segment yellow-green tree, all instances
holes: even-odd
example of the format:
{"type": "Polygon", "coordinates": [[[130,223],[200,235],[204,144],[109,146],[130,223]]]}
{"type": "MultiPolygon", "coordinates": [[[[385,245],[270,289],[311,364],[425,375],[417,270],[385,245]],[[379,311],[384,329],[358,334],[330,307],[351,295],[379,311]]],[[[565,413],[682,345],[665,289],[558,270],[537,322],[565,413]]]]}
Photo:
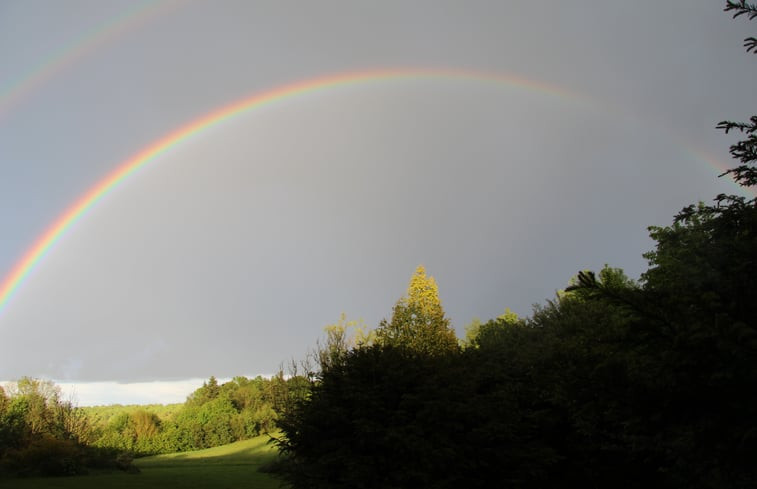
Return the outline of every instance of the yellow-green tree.
{"type": "Polygon", "coordinates": [[[327,325],[324,329],[326,337],[323,342],[319,341],[317,348],[314,353],[321,370],[325,370],[341,362],[350,351],[355,349],[373,344],[375,337],[375,331],[369,329],[362,320],[348,320],[346,315],[343,311],[338,322],[334,324],[327,325]]]}
{"type": "Polygon", "coordinates": [[[438,292],[438,287],[433,277],[427,275],[423,266],[418,266],[408,285],[406,296],[398,300],[393,309],[391,321],[382,320],[376,332],[376,338],[378,343],[391,346],[398,346],[416,351],[424,354],[435,355],[453,352],[458,350],[458,342],[449,320],[446,316],[442,307],[438,292]]]}

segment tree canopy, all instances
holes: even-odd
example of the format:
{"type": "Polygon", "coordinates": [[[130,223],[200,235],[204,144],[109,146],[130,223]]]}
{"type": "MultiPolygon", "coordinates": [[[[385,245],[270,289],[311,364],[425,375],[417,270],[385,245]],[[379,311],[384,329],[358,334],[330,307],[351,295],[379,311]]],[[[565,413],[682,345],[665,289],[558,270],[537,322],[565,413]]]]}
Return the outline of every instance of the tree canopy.
{"type": "Polygon", "coordinates": [[[405,296],[398,300],[393,309],[391,321],[382,320],[376,332],[376,340],[383,345],[406,348],[424,354],[443,354],[457,351],[458,343],[454,330],[444,312],[439,298],[438,287],[433,277],[427,276],[424,266],[418,266],[410,280],[405,296]]]}
{"type": "MultiPolygon", "coordinates": [[[[376,345],[345,351],[342,361],[313,384],[312,393],[279,421],[284,435],[278,444],[285,457],[280,471],[294,487],[433,488],[469,487],[554,488],[572,487],[747,488],[757,487],[757,432],[754,428],[757,372],[757,199],[719,194],[714,205],[696,204],[684,208],[669,226],[648,228],[656,247],[644,255],[650,265],[637,283],[619,269],[607,266],[597,273],[582,270],[558,296],[522,319],[510,313],[483,323],[475,320],[468,329],[463,349],[458,349],[440,303],[436,284],[419,266],[404,297],[394,306],[391,320],[380,323],[376,345]]],[[[743,132],[747,137],[730,148],[738,166],[724,173],[748,190],[757,184],[757,115],[745,123],[722,121],[718,128],[743,132]]],[[[757,19],[757,7],[744,0],[728,1],[725,11],[757,19]]],[[[746,38],[747,52],[757,52],[757,39],[746,38]]]]}

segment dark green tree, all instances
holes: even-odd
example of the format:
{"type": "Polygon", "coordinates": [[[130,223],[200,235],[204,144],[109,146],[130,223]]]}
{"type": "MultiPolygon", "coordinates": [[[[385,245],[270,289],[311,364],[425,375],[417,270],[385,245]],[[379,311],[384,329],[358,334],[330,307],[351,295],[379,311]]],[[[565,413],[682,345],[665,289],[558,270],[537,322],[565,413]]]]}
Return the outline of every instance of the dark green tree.
{"type": "Polygon", "coordinates": [[[349,351],[342,361],[323,371],[319,382],[314,385],[310,397],[280,419],[279,425],[284,435],[279,441],[279,448],[286,457],[281,467],[283,476],[296,487],[320,488],[355,487],[372,488],[451,487],[463,485],[473,487],[464,479],[463,460],[457,456],[458,444],[466,434],[457,409],[467,393],[460,392],[453,360],[455,356],[424,355],[410,349],[377,344],[349,351]]]}
{"type": "MultiPolygon", "coordinates": [[[[757,398],[757,200],[721,195],[712,206],[694,205],[681,210],[671,226],[649,228],[657,247],[645,255],[650,265],[638,284],[610,266],[597,273],[582,271],[556,299],[536,308],[531,318],[498,318],[471,329],[467,348],[458,355],[438,355],[419,341],[428,331],[416,325],[435,323],[418,318],[441,317],[412,306],[412,291],[396,305],[392,320],[381,322],[377,345],[347,352],[343,361],[325,371],[309,397],[279,422],[285,436],[278,445],[286,456],[283,472],[294,487],[481,487],[554,488],[570,487],[757,488],[757,431],[754,427],[757,398]]],[[[739,165],[726,173],[747,189],[755,186],[755,119],[748,123],[721,122],[721,129],[742,131],[748,137],[730,148],[739,165]]],[[[727,1],[726,10],[757,19],[757,7],[744,1],[727,1]]],[[[757,39],[747,38],[747,51],[757,51],[757,39]]],[[[418,287],[430,297],[434,287],[418,287]]]]}

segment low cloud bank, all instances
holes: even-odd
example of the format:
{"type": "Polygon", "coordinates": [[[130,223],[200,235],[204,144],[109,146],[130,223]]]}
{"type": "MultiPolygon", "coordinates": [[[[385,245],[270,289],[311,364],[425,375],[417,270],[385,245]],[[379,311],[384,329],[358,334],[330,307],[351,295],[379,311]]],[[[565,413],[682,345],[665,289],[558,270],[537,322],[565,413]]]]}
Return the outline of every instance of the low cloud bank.
{"type": "MultiPolygon", "coordinates": [[[[61,389],[64,399],[69,399],[79,406],[92,406],[118,404],[128,405],[135,404],[168,404],[185,402],[188,395],[201,386],[208,379],[198,378],[180,380],[124,383],[114,381],[100,382],[55,382],[61,389]]],[[[232,379],[230,378],[218,378],[218,383],[223,383],[232,379]]],[[[2,382],[1,386],[6,387],[7,382],[2,382]]]]}

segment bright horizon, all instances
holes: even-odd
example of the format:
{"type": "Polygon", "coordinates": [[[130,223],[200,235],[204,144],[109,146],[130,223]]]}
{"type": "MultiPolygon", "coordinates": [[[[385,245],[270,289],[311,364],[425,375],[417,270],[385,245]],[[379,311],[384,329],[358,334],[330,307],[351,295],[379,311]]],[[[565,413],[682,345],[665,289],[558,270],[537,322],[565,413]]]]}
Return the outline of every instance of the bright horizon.
{"type": "MultiPolygon", "coordinates": [[[[70,400],[79,407],[84,407],[119,404],[124,405],[173,404],[183,404],[188,396],[206,382],[210,376],[206,378],[123,383],[117,382],[61,382],[53,381],[61,390],[63,400],[70,400]]],[[[219,384],[231,381],[232,377],[217,378],[219,384]]],[[[11,381],[0,381],[0,386],[6,387],[11,381]]],[[[270,378],[272,374],[260,375],[264,378],[270,378]]],[[[258,375],[244,375],[248,378],[254,378],[258,375]]]]}

